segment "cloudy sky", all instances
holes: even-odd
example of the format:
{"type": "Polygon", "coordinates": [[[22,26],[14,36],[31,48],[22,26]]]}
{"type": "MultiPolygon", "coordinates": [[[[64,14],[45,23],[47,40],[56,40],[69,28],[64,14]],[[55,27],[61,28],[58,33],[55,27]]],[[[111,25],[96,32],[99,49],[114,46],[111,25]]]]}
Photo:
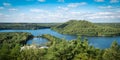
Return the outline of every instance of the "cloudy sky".
{"type": "Polygon", "coordinates": [[[65,22],[69,20],[75,19],[76,20],[87,20],[93,22],[120,22],[120,0],[0,0],[0,23],[5,22],[12,22],[23,23],[21,22],[26,23],[24,22],[33,23],[43,23],[60,22],[65,22]]]}

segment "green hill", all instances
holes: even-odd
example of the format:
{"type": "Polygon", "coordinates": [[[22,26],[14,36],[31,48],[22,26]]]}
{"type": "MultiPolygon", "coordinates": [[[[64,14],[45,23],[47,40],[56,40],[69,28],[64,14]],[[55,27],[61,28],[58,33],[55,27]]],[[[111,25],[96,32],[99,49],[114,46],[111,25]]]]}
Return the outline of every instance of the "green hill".
{"type": "Polygon", "coordinates": [[[104,26],[95,24],[84,20],[77,21],[75,20],[71,20],[67,22],[57,26],[53,27],[52,28],[52,29],[64,34],[78,35],[87,36],[116,36],[120,35],[120,29],[111,27],[109,26],[104,26]]]}

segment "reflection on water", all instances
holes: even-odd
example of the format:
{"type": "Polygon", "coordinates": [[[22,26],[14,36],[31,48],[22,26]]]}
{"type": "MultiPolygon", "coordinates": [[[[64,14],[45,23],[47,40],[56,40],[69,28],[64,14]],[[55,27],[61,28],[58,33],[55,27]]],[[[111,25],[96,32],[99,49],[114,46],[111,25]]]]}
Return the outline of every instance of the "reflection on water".
{"type": "Polygon", "coordinates": [[[44,46],[46,42],[47,44],[48,40],[44,38],[34,38],[30,40],[28,40],[26,44],[31,45],[29,44],[41,45],[39,46],[44,46]]]}

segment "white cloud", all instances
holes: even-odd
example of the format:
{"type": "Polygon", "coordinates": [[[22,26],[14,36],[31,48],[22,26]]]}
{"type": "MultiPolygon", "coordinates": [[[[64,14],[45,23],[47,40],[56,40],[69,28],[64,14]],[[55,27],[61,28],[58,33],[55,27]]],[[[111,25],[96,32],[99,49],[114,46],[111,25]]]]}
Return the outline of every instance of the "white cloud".
{"type": "Polygon", "coordinates": [[[110,3],[116,3],[120,2],[120,0],[110,0],[110,3]]]}
{"type": "Polygon", "coordinates": [[[59,11],[67,11],[71,8],[67,7],[64,7],[58,6],[59,11]]]}
{"type": "Polygon", "coordinates": [[[113,6],[110,5],[106,6],[99,6],[98,8],[101,10],[107,11],[116,12],[120,10],[120,7],[118,6],[113,6]]]}
{"type": "Polygon", "coordinates": [[[25,16],[25,13],[21,13],[18,15],[22,16],[25,16]]]}
{"type": "Polygon", "coordinates": [[[81,6],[88,4],[86,2],[83,2],[79,3],[72,3],[68,4],[68,7],[74,7],[72,8],[76,7],[81,6]]]}
{"type": "Polygon", "coordinates": [[[100,6],[97,8],[104,9],[109,9],[113,8],[113,7],[109,5],[110,6],[100,6]]]}
{"type": "Polygon", "coordinates": [[[94,0],[97,2],[104,2],[104,0],[94,0]]]}
{"type": "Polygon", "coordinates": [[[39,9],[30,9],[31,12],[41,12],[41,10],[39,9]]]}
{"type": "Polygon", "coordinates": [[[18,9],[14,8],[11,8],[7,10],[11,11],[18,11],[18,9]]]}
{"type": "MultiPolygon", "coordinates": [[[[117,20],[119,23],[118,19],[120,19],[120,11],[116,12],[118,11],[108,12],[92,12],[94,13],[77,10],[75,9],[76,10],[71,10],[75,7],[68,7],[68,5],[64,6],[58,6],[58,9],[56,10],[47,10],[35,8],[32,8],[26,12],[18,12],[12,13],[9,15],[0,14],[0,22],[7,22],[5,21],[10,22],[30,22],[35,23],[33,22],[38,23],[42,23],[57,22],[65,22],[72,19],[81,20],[86,20],[94,22],[94,21],[98,21],[102,22],[107,21],[107,22],[111,21],[114,22],[114,20],[117,20]]],[[[11,8],[12,11],[15,11],[15,7],[14,9],[11,8]]],[[[103,7],[101,8],[107,8],[105,7],[107,6],[103,7]]],[[[109,8],[111,8],[110,6],[109,8]]]]}
{"type": "Polygon", "coordinates": [[[0,17],[1,16],[4,14],[0,13],[0,17]]]}
{"type": "Polygon", "coordinates": [[[61,6],[58,6],[58,10],[56,11],[64,11],[62,12],[73,10],[75,8],[86,5],[88,4],[86,2],[82,2],[80,3],[70,3],[66,6],[65,7],[61,6]]]}
{"type": "Polygon", "coordinates": [[[12,16],[0,13],[0,22],[10,21],[8,20],[12,18],[9,18],[12,16]]]}
{"type": "Polygon", "coordinates": [[[3,5],[6,6],[11,6],[11,4],[9,3],[4,2],[3,5]]]}
{"type": "Polygon", "coordinates": [[[47,22],[45,23],[54,22],[65,22],[72,19],[81,20],[86,20],[94,22],[95,21],[104,22],[105,21],[110,22],[108,21],[114,22],[114,20],[120,19],[120,12],[98,12],[94,13],[86,12],[72,11],[67,11],[69,12],[65,11],[67,12],[62,11],[61,13],[61,11],[59,12],[56,11],[52,12],[49,11],[49,13],[44,13],[46,12],[40,13],[40,12],[36,14],[37,13],[24,13],[12,14],[8,16],[6,14],[6,16],[2,14],[0,14],[0,18],[1,16],[2,18],[1,17],[0,20],[4,19],[2,20],[7,21],[12,22],[10,21],[15,22],[30,22],[35,23],[33,22],[40,23],[44,23],[47,22]]]}
{"type": "Polygon", "coordinates": [[[47,0],[37,0],[40,2],[45,2],[47,0]]]}
{"type": "Polygon", "coordinates": [[[116,12],[97,12],[99,13],[95,13],[85,16],[89,18],[87,19],[99,20],[97,19],[102,20],[111,20],[120,19],[119,15],[120,17],[120,13],[116,12]]]}
{"type": "Polygon", "coordinates": [[[4,9],[4,7],[0,7],[0,10],[4,9]]]}
{"type": "Polygon", "coordinates": [[[34,8],[29,10],[30,12],[39,13],[48,13],[48,11],[40,9],[34,8]]]}

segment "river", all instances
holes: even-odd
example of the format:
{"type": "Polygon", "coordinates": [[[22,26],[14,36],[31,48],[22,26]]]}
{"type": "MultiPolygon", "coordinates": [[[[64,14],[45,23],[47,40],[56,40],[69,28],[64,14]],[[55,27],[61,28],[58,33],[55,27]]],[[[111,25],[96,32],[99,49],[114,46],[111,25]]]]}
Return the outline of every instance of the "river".
{"type": "MultiPolygon", "coordinates": [[[[0,32],[28,32],[35,36],[41,35],[44,34],[50,34],[59,38],[63,38],[67,40],[70,40],[78,38],[76,37],[78,36],[71,35],[67,35],[61,34],[55,31],[50,29],[51,28],[46,28],[48,29],[44,29],[32,30],[0,30],[0,32]]],[[[119,43],[117,44],[120,44],[120,36],[110,37],[84,37],[86,36],[82,37],[82,39],[87,38],[88,39],[89,45],[91,45],[97,48],[104,49],[105,48],[109,48],[112,42],[115,40],[119,43]]],[[[32,44],[43,45],[49,41],[43,38],[34,38],[32,39],[27,41],[27,44],[32,44]]]]}

